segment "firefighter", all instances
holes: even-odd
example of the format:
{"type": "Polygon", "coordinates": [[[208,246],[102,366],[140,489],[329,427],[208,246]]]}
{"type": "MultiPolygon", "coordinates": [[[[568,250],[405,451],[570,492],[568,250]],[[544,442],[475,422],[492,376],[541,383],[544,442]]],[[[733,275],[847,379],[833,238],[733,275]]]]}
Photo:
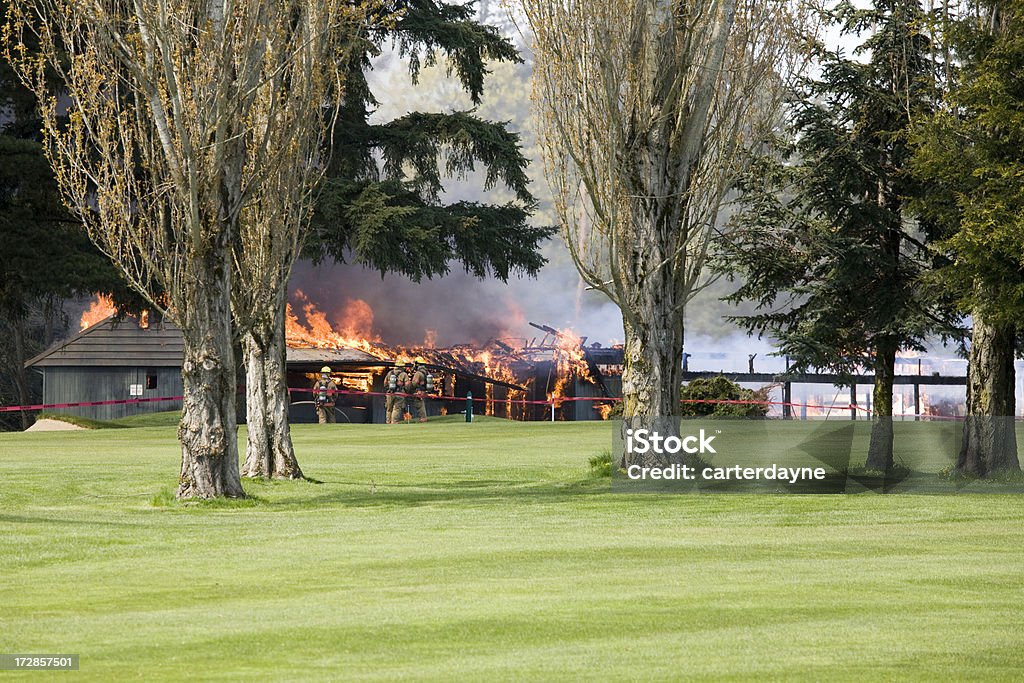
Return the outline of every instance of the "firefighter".
{"type": "Polygon", "coordinates": [[[404,422],[404,415],[406,408],[407,395],[411,386],[412,372],[411,362],[403,361],[396,362],[396,391],[392,394],[394,398],[392,404],[389,421],[392,424],[398,424],[404,422]]]}
{"type": "Polygon", "coordinates": [[[330,377],[331,370],[330,366],[322,366],[320,377],[313,386],[314,402],[319,424],[336,423],[335,409],[336,399],[337,384],[330,377]]]}
{"type": "Polygon", "coordinates": [[[386,423],[390,424],[394,423],[393,414],[396,401],[400,398],[397,394],[400,390],[398,379],[404,367],[402,361],[397,361],[384,378],[384,387],[386,395],[385,406],[385,413],[386,423]]]}
{"type": "Polygon", "coordinates": [[[419,422],[426,422],[427,419],[424,396],[428,393],[432,393],[433,389],[433,379],[426,367],[426,359],[422,357],[417,357],[410,381],[409,393],[414,395],[409,400],[411,405],[410,414],[415,407],[419,422]]]}

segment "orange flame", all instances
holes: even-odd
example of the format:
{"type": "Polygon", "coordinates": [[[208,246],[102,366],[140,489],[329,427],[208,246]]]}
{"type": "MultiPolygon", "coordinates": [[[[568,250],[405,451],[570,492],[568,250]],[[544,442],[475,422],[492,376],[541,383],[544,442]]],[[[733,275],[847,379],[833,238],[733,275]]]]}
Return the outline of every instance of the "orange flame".
{"type": "MultiPolygon", "coordinates": [[[[593,382],[582,345],[583,339],[570,331],[558,331],[552,340],[540,346],[523,345],[495,341],[483,349],[462,345],[440,349],[436,347],[436,330],[426,330],[422,346],[401,347],[384,344],[373,332],[374,311],[364,300],[348,298],[339,319],[331,320],[303,292],[295,290],[292,303],[301,311],[296,312],[290,303],[286,312],[286,340],[290,347],[323,348],[348,348],[360,350],[382,359],[407,361],[423,355],[434,374],[435,394],[455,395],[455,374],[462,371],[509,384],[529,387],[534,380],[533,371],[535,362],[551,360],[555,366],[554,381],[547,394],[550,400],[564,399],[571,380],[577,378],[593,382]]],[[[487,383],[483,397],[485,414],[492,415],[500,413],[509,418],[526,417],[533,413],[534,407],[518,403],[509,403],[502,399],[521,400],[528,398],[529,392],[487,383]]],[[[387,371],[383,367],[369,375],[342,381],[353,388],[372,387],[373,376],[387,371]]]]}
{"type": "Polygon", "coordinates": [[[333,348],[346,347],[373,353],[379,340],[372,335],[373,309],[362,299],[347,299],[341,330],[336,331],[323,312],[316,307],[301,290],[296,290],[294,296],[301,305],[305,324],[301,323],[290,303],[286,309],[286,340],[289,345],[295,347],[333,348]]]}
{"type": "Polygon", "coordinates": [[[367,302],[361,299],[347,299],[343,319],[342,335],[349,338],[369,339],[373,337],[372,333],[374,314],[373,310],[367,302]]]}
{"type": "Polygon", "coordinates": [[[99,293],[90,304],[89,308],[84,311],[80,320],[80,329],[84,330],[104,320],[115,313],[116,309],[110,297],[99,293]]]}
{"type": "Polygon", "coordinates": [[[549,395],[549,400],[556,400],[556,406],[562,405],[557,399],[566,397],[565,391],[570,379],[574,377],[593,382],[582,346],[582,339],[570,330],[560,332],[560,336],[555,341],[554,360],[556,364],[557,378],[554,386],[549,395]]]}

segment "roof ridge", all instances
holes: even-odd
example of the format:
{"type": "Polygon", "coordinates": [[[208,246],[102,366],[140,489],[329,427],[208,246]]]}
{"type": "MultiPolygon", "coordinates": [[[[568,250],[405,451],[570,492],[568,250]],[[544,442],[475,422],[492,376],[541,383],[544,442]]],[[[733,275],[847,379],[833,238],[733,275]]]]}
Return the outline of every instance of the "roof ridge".
{"type": "Polygon", "coordinates": [[[170,321],[162,320],[158,323],[145,328],[138,325],[139,320],[138,316],[125,315],[118,318],[117,314],[112,314],[100,321],[63,340],[59,340],[42,352],[25,362],[24,367],[33,367],[62,352],[92,335],[113,332],[125,322],[134,321],[136,326],[127,329],[136,329],[143,332],[168,336],[180,337],[181,333],[180,329],[170,321]]]}

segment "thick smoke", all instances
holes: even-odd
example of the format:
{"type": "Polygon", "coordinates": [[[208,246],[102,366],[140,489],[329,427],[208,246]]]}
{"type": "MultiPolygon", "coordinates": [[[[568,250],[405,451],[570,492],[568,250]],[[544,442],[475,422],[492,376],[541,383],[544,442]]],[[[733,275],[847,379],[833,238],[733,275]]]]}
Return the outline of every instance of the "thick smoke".
{"type": "MultiPolygon", "coordinates": [[[[306,261],[297,265],[291,280],[293,310],[299,315],[307,299],[323,312],[336,331],[354,335],[363,328],[365,310],[357,303],[363,301],[373,310],[369,334],[391,344],[420,344],[433,331],[438,347],[462,343],[483,344],[493,338],[529,340],[544,333],[528,325],[530,321],[568,330],[606,346],[623,341],[622,317],[617,308],[602,294],[585,289],[561,242],[556,239],[544,246],[550,260],[537,278],[512,278],[507,284],[496,280],[478,280],[455,267],[450,275],[417,283],[397,274],[384,276],[356,265],[326,264],[316,267],[306,261]],[[359,320],[354,319],[353,312],[361,313],[359,320]]],[[[704,292],[688,305],[686,328],[686,349],[697,357],[706,356],[699,369],[746,370],[748,353],[758,353],[757,366],[780,371],[785,361],[768,357],[772,350],[768,341],[749,338],[725,317],[738,311],[719,299],[725,287],[717,285],[704,292]]]]}
{"type": "MultiPolygon", "coordinates": [[[[355,265],[327,264],[315,267],[308,263],[299,263],[292,276],[293,308],[301,310],[294,292],[299,290],[322,310],[337,330],[343,329],[352,301],[363,300],[373,309],[372,333],[386,342],[396,344],[419,344],[433,331],[438,347],[466,343],[482,344],[493,338],[530,339],[544,334],[529,326],[529,321],[572,330],[606,344],[621,340],[623,335],[621,317],[616,307],[599,294],[583,291],[576,273],[572,266],[553,265],[543,269],[537,278],[510,279],[507,284],[494,280],[479,280],[457,269],[445,277],[416,283],[400,275],[388,275],[383,278],[377,273],[355,265]]],[[[560,244],[551,243],[546,249],[562,248],[560,244]]]]}

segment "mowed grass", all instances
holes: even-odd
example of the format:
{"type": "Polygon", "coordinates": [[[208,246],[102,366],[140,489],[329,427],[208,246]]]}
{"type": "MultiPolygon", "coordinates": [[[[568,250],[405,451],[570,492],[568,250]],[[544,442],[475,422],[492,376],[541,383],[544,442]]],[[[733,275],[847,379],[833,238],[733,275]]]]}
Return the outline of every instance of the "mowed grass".
{"type": "Polygon", "coordinates": [[[1016,495],[927,496],[626,495],[610,493],[608,480],[590,477],[588,459],[610,449],[611,426],[599,423],[529,424],[449,419],[422,425],[295,425],[296,447],[305,472],[320,482],[246,482],[255,500],[242,503],[186,506],[170,501],[180,459],[173,427],[0,435],[0,653],[80,653],[79,673],[1,673],[10,679],[155,680],[643,680],[716,679],[889,680],[1019,680],[1024,659],[1024,506],[1016,495]]]}

